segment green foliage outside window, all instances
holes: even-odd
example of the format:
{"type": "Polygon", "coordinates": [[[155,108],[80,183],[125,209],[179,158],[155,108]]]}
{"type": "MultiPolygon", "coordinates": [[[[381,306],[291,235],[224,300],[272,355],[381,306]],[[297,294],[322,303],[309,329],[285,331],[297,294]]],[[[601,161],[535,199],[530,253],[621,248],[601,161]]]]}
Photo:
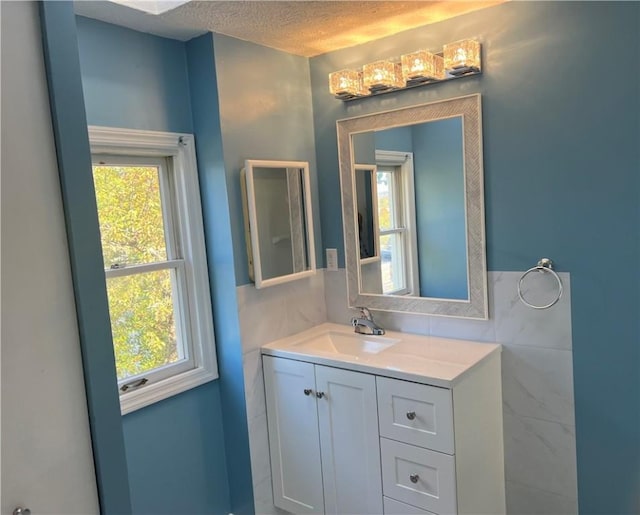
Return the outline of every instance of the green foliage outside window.
{"type": "MultiPolygon", "coordinates": [[[[154,167],[114,166],[94,166],[93,171],[105,269],[166,261],[167,252],[162,212],[158,169],[154,167]]],[[[107,278],[107,288],[118,379],[127,378],[175,362],[180,358],[177,346],[173,299],[173,270],[165,269],[116,277],[107,278]]]]}

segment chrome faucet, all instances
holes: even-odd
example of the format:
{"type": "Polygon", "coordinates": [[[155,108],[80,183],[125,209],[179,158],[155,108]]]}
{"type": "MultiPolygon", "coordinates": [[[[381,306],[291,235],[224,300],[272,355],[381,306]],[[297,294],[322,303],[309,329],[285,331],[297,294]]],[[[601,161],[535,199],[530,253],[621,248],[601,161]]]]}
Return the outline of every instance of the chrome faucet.
{"type": "Polygon", "coordinates": [[[356,309],[360,310],[360,317],[354,317],[351,319],[351,323],[356,333],[372,335],[385,335],[385,330],[377,325],[374,321],[371,313],[367,307],[357,307],[356,309]]]}

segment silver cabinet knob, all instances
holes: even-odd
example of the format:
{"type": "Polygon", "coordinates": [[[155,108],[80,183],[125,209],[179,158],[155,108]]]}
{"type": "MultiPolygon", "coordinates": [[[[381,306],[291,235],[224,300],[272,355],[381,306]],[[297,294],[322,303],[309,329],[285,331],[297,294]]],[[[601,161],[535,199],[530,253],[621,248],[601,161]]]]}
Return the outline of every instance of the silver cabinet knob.
{"type": "Polygon", "coordinates": [[[416,413],[413,411],[411,411],[406,413],[406,417],[410,420],[414,420],[416,417],[416,413]]]}
{"type": "Polygon", "coordinates": [[[13,515],[30,515],[31,513],[30,509],[26,508],[18,507],[16,507],[13,512],[13,515]]]}
{"type": "Polygon", "coordinates": [[[419,481],[419,478],[418,474],[411,474],[409,477],[410,481],[415,484],[416,483],[419,481]]]}
{"type": "Polygon", "coordinates": [[[316,397],[319,398],[319,399],[324,397],[325,395],[325,393],[323,392],[316,392],[316,397]]]}
{"type": "Polygon", "coordinates": [[[313,390],[309,389],[305,389],[303,390],[304,394],[304,395],[308,396],[312,394],[313,392],[313,390]]]}

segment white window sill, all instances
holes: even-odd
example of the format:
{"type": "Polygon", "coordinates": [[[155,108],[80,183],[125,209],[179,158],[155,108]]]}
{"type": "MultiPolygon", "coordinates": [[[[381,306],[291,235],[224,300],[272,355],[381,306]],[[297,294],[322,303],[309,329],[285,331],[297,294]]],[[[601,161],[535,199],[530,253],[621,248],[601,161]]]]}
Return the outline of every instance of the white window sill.
{"type": "Polygon", "coordinates": [[[139,409],[206,383],[218,378],[218,374],[213,371],[200,367],[182,373],[142,387],[133,391],[125,393],[120,395],[121,414],[125,415],[139,409]]]}

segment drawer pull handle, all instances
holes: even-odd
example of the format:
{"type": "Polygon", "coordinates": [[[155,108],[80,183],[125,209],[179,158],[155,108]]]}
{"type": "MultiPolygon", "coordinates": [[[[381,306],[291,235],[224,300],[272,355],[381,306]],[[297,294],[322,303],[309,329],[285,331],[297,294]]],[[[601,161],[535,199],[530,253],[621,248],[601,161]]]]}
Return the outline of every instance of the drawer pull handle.
{"type": "Polygon", "coordinates": [[[411,411],[406,413],[406,417],[410,420],[414,420],[416,417],[416,413],[413,411],[411,411]]]}
{"type": "Polygon", "coordinates": [[[323,392],[316,392],[316,397],[319,399],[324,397],[325,395],[325,393],[323,392]]]}
{"type": "Polygon", "coordinates": [[[303,390],[304,394],[304,395],[308,396],[312,394],[313,392],[313,390],[309,389],[305,389],[303,390]]]}
{"type": "Polygon", "coordinates": [[[416,483],[419,481],[419,475],[417,474],[411,474],[409,477],[410,481],[415,484],[416,483]]]}

